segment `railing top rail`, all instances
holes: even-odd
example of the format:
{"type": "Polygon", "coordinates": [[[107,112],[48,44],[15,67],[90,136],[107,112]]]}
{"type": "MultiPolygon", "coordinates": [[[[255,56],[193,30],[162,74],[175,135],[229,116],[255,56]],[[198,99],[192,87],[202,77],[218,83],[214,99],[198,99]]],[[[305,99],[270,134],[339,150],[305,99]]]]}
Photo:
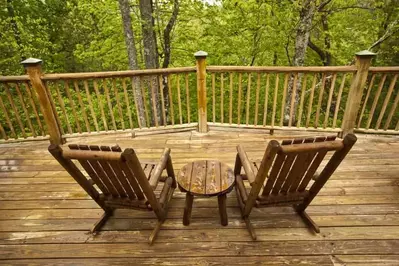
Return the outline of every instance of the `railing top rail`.
{"type": "Polygon", "coordinates": [[[399,73],[399,66],[389,66],[387,67],[371,67],[369,68],[369,72],[374,73],[399,73]]]}
{"type": "Polygon", "coordinates": [[[0,76],[0,82],[16,82],[25,81],[29,81],[29,76],[27,75],[22,75],[18,76],[0,76]]]}
{"type": "Polygon", "coordinates": [[[154,75],[171,74],[182,73],[195,72],[197,68],[193,67],[180,67],[178,68],[152,69],[142,70],[113,71],[105,72],[91,72],[73,73],[51,74],[44,74],[42,77],[43,80],[48,80],[69,79],[79,79],[102,78],[124,77],[141,76],[154,75]]]}
{"type": "Polygon", "coordinates": [[[357,69],[356,66],[313,66],[303,67],[281,66],[209,66],[205,69],[210,72],[288,72],[299,72],[303,73],[314,72],[356,72],[357,69]]]}

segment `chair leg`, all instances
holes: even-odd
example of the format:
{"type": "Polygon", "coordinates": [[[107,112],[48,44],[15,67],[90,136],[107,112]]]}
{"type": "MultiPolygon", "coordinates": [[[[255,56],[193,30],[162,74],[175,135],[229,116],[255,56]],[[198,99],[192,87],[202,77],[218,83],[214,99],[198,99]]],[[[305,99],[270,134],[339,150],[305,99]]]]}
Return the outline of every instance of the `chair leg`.
{"type": "Polygon", "coordinates": [[[255,231],[252,225],[248,216],[243,216],[244,204],[242,200],[241,195],[239,190],[236,185],[235,190],[236,188],[236,193],[238,204],[239,205],[242,217],[244,220],[246,224],[247,230],[248,230],[250,235],[253,240],[256,240],[257,238],[255,231]]]}
{"type": "Polygon", "coordinates": [[[249,219],[249,217],[243,217],[244,220],[246,224],[246,226],[249,232],[252,239],[255,240],[257,239],[257,237],[254,229],[249,219]]]}
{"type": "Polygon", "coordinates": [[[226,194],[223,194],[218,196],[218,205],[221,222],[221,223],[223,226],[227,226],[228,224],[228,218],[226,208],[226,194]]]}
{"type": "Polygon", "coordinates": [[[163,217],[162,219],[158,219],[157,223],[149,238],[149,245],[152,245],[156,238],[159,232],[162,225],[166,219],[168,211],[168,205],[173,196],[174,190],[176,190],[172,187],[169,192],[168,195],[167,199],[163,207],[164,213],[163,217]]]}
{"type": "Polygon", "coordinates": [[[90,233],[95,235],[102,227],[105,224],[109,217],[113,215],[113,211],[105,211],[103,215],[101,217],[93,226],[90,231],[90,233]]]}
{"type": "Polygon", "coordinates": [[[159,219],[156,225],[149,238],[149,245],[152,245],[154,241],[157,236],[158,232],[159,232],[162,225],[164,221],[160,220],[159,219]]]}
{"type": "Polygon", "coordinates": [[[310,217],[306,212],[305,210],[297,213],[301,216],[301,217],[304,222],[313,230],[317,233],[320,233],[320,231],[319,227],[310,217]]]}
{"type": "Polygon", "coordinates": [[[191,216],[192,206],[194,197],[191,193],[187,192],[186,195],[185,205],[184,210],[183,220],[183,224],[186,226],[190,224],[191,216]]]}

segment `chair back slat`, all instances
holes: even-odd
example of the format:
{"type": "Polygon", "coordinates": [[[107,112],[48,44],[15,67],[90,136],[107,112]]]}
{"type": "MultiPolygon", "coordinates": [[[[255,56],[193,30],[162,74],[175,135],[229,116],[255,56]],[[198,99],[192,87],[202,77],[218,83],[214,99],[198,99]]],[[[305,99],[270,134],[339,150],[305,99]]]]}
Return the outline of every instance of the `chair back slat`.
{"type": "MultiPolygon", "coordinates": [[[[287,154],[283,167],[281,169],[279,176],[278,176],[272,191],[272,194],[275,195],[279,194],[282,189],[284,188],[283,184],[285,184],[292,170],[291,170],[293,166],[295,159],[296,161],[297,155],[295,154],[287,154]]],[[[299,144],[303,143],[304,139],[295,139],[290,143],[286,142],[287,143],[283,145],[297,144],[299,144]]]]}
{"type": "Polygon", "coordinates": [[[281,168],[280,172],[277,177],[271,193],[271,194],[276,195],[278,194],[291,168],[296,156],[295,154],[290,154],[286,156],[283,166],[281,168]]]}
{"type": "Polygon", "coordinates": [[[280,147],[281,147],[270,170],[270,175],[267,177],[266,184],[262,192],[262,197],[273,195],[286,195],[291,193],[304,191],[329,150],[334,150],[342,145],[339,143],[334,143],[319,145],[305,145],[308,144],[330,141],[335,141],[335,135],[330,137],[306,138],[299,138],[292,140],[283,140],[280,147]]]}
{"type": "MultiPolygon", "coordinates": [[[[114,197],[119,197],[119,193],[106,173],[103,168],[103,161],[101,160],[96,160],[94,157],[92,160],[88,160],[88,161],[92,167],[98,177],[106,187],[110,194],[114,197]]],[[[85,150],[87,149],[93,151],[100,151],[100,150],[99,146],[91,145],[90,146],[84,145],[80,145],[79,148],[81,150],[85,150]]]]}
{"type": "MultiPolygon", "coordinates": [[[[263,190],[262,195],[265,196],[269,195],[271,191],[272,190],[277,177],[280,172],[280,170],[286,158],[286,155],[282,154],[277,154],[274,163],[272,167],[271,166],[270,174],[267,178],[266,184],[263,190]]],[[[258,174],[259,176],[259,171],[258,174]]]]}
{"type": "Polygon", "coordinates": [[[122,162],[119,162],[120,167],[129,183],[136,195],[138,200],[143,200],[145,197],[140,187],[138,182],[135,177],[133,172],[126,163],[127,162],[120,161],[122,162]]]}
{"type": "MultiPolygon", "coordinates": [[[[283,193],[283,194],[287,193],[297,180],[301,178],[303,174],[306,170],[309,165],[310,164],[306,164],[309,154],[304,154],[306,155],[296,155],[290,171],[289,172],[281,189],[279,193],[283,193]]],[[[293,144],[294,143],[298,143],[300,140],[300,143],[311,143],[315,140],[311,138],[309,139],[310,138],[306,139],[294,140],[293,144]]]]}
{"type": "MultiPolygon", "coordinates": [[[[139,160],[134,150],[132,149],[125,149],[122,155],[122,161],[125,165],[124,171],[126,175],[130,174],[130,176],[135,178],[140,186],[142,193],[144,194],[152,208],[158,217],[163,217],[164,215],[162,208],[159,203],[151,186],[142,168],[139,160]]],[[[136,190],[135,191],[137,196],[139,196],[136,190]]],[[[132,185],[133,189],[135,187],[132,185]]]]}
{"type": "MultiPolygon", "coordinates": [[[[110,161],[100,160],[98,160],[99,163],[114,187],[121,198],[125,198],[128,196],[121,183],[120,180],[115,173],[114,169],[110,166],[110,161]]],[[[101,146],[99,147],[101,151],[110,152],[111,152],[111,148],[107,146],[101,146]]]]}
{"type": "MultiPolygon", "coordinates": [[[[291,172],[292,175],[289,182],[285,188],[282,190],[292,193],[296,191],[304,176],[309,167],[317,153],[316,152],[313,152],[306,154],[303,156],[298,156],[291,172]]],[[[312,143],[319,140],[312,138],[308,138],[304,140],[304,143],[312,143]]]]}
{"type": "MultiPolygon", "coordinates": [[[[114,198],[128,198],[132,200],[146,201],[146,196],[141,187],[141,181],[138,181],[135,173],[139,173],[141,170],[141,174],[144,175],[144,171],[141,166],[139,169],[129,167],[127,162],[122,159],[122,151],[119,146],[109,147],[110,146],[84,145],[75,145],[73,144],[68,147],[73,150],[78,150],[93,151],[93,159],[85,160],[80,159],[79,162],[103,194],[107,196],[111,195],[114,198]],[[97,153],[100,152],[111,152],[120,153],[119,160],[116,160],[115,156],[107,156],[97,153]],[[112,158],[111,160],[107,160],[107,158],[112,158]]],[[[148,183],[147,178],[143,181],[148,183]]],[[[90,157],[90,155],[84,157],[90,157]]]]}

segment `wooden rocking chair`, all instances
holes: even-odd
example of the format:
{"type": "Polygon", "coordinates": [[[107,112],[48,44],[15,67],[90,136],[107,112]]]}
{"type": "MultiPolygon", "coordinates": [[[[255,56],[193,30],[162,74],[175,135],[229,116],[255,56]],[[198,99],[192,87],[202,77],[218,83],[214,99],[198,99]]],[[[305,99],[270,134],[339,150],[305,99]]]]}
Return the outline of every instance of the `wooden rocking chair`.
{"type": "Polygon", "coordinates": [[[100,230],[109,217],[113,215],[113,211],[118,208],[125,208],[152,211],[154,211],[158,219],[156,226],[149,238],[149,245],[153,243],[162,224],[166,218],[168,206],[176,186],[175,177],[170,156],[170,149],[165,149],[158,164],[140,164],[138,159],[134,150],[129,148],[123,151],[118,147],[78,145],[69,145],[69,149],[64,149],[57,145],[50,145],[48,149],[55,158],[104,211],[104,213],[98,222],[92,227],[91,232],[95,233],[100,230]],[[154,191],[157,186],[159,181],[165,181],[158,199],[154,191]],[[72,160],[77,160],[90,178],[87,178],[72,160]],[[161,180],[161,174],[166,167],[168,177],[164,180],[161,180]]]}
{"type": "Polygon", "coordinates": [[[309,217],[305,210],[345,157],[357,140],[356,136],[352,134],[348,134],[343,140],[335,140],[335,136],[330,137],[308,138],[304,139],[284,140],[281,145],[275,140],[270,141],[260,163],[252,162],[249,160],[244,150],[241,146],[237,146],[237,154],[234,172],[236,179],[236,190],[237,198],[241,213],[252,239],[256,240],[256,234],[250,222],[249,217],[253,206],[259,207],[291,205],[302,218],[307,225],[319,234],[320,230],[316,223],[309,217]],[[334,152],[319,175],[315,175],[316,171],[324,158],[329,151],[334,152]],[[247,178],[251,187],[249,194],[248,194],[243,182],[247,178]],[[244,169],[245,174],[241,175],[241,168],[244,169]],[[308,185],[313,178],[313,184],[311,184],[307,190],[308,185]]]}

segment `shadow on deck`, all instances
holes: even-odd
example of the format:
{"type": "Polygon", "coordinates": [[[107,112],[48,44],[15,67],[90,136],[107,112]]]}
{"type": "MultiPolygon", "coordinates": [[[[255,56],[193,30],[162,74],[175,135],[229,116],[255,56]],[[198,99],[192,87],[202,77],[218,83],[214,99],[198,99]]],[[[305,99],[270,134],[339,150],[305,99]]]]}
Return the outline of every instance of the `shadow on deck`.
{"type": "MultiPolygon", "coordinates": [[[[148,246],[147,239],[156,222],[153,213],[140,212],[132,210],[118,210],[97,237],[87,234],[90,228],[103,212],[58,164],[47,151],[48,141],[42,141],[0,145],[0,263],[21,264],[83,264],[88,265],[125,264],[155,264],[203,265],[236,264],[349,265],[354,264],[397,265],[399,256],[399,137],[358,135],[359,140],[350,153],[308,209],[308,212],[321,228],[321,234],[312,233],[290,207],[274,207],[254,210],[251,215],[258,237],[258,241],[252,241],[240,216],[234,191],[228,194],[227,207],[229,224],[226,228],[220,225],[216,198],[195,199],[190,227],[182,226],[184,194],[176,190],[167,219],[153,246],[148,246]]],[[[141,160],[158,159],[165,145],[173,150],[171,154],[176,174],[187,162],[201,159],[215,159],[223,161],[233,167],[237,145],[242,143],[250,158],[261,159],[268,140],[319,135],[323,133],[295,132],[279,132],[273,137],[264,132],[247,130],[226,132],[212,131],[206,134],[190,132],[138,136],[133,139],[127,134],[101,136],[70,139],[68,143],[87,143],[107,145],[119,144],[123,148],[132,147],[136,149],[141,160]]]]}

